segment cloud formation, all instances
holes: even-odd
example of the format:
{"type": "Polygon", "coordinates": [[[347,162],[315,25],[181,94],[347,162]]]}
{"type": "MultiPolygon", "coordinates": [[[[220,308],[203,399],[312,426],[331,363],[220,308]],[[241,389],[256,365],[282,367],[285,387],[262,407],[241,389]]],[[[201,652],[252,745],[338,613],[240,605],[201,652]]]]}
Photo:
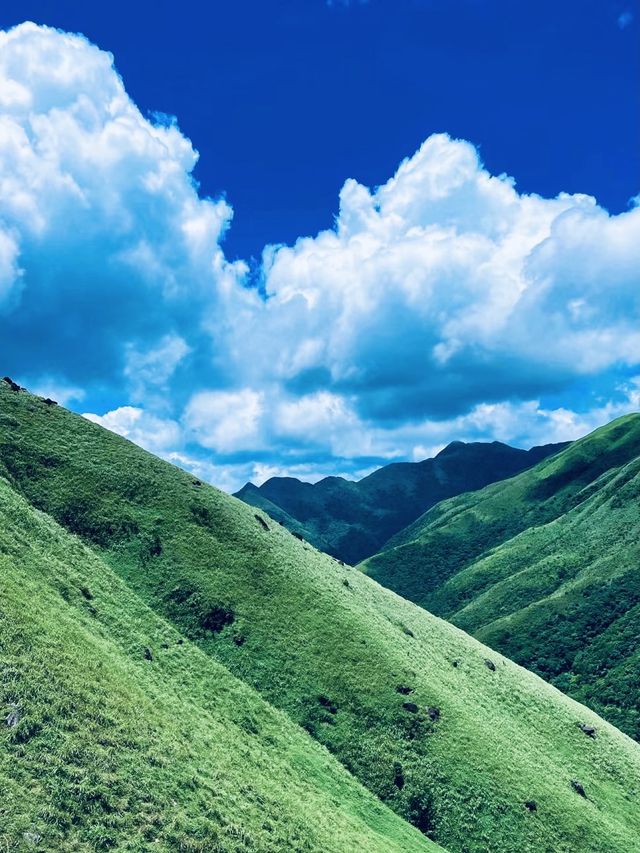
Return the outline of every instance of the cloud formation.
{"type": "MultiPolygon", "coordinates": [[[[123,371],[132,377],[137,397],[150,374],[154,351],[197,332],[196,314],[215,314],[226,277],[242,276],[242,265],[228,264],[218,244],[233,215],[227,202],[199,198],[191,174],[198,156],[175,123],[164,119],[153,122],[143,116],[127,94],[110,56],[80,37],[29,23],[0,34],[0,307],[5,340],[20,338],[25,344],[15,361],[19,370],[32,374],[46,365],[49,372],[63,375],[69,371],[69,353],[83,351],[72,368],[77,382],[121,380],[123,371]]],[[[169,364],[179,364],[176,349],[161,369],[167,374],[169,364]]],[[[11,351],[2,354],[11,361],[11,351]]]]}
{"type": "Polygon", "coordinates": [[[147,119],[128,96],[111,57],[81,37],[27,23],[0,36],[0,353],[6,370],[33,387],[90,411],[89,418],[228,488],[287,471],[313,479],[326,473],[361,474],[386,460],[424,457],[452,439],[499,439],[524,445],[569,438],[639,404],[636,379],[640,372],[640,207],[612,217],[589,196],[562,194],[553,199],[519,194],[511,177],[490,175],[471,143],[434,134],[381,186],[371,189],[351,179],[344,184],[334,227],[292,245],[265,247],[259,287],[250,284],[247,264],[226,260],[221,243],[233,213],[227,201],[201,198],[191,176],[198,156],[173,119],[162,114],[147,119]]]}
{"type": "Polygon", "coordinates": [[[393,178],[373,192],[351,179],[343,186],[336,228],[265,254],[268,300],[260,344],[279,381],[293,388],[328,388],[357,396],[360,415],[391,421],[462,413],[482,401],[536,395],[610,367],[637,365],[640,342],[638,286],[640,263],[640,208],[612,218],[588,196],[563,194],[554,199],[518,195],[510,178],[488,174],[471,144],[440,135],[430,137],[413,157],[403,162],[393,178]]]}

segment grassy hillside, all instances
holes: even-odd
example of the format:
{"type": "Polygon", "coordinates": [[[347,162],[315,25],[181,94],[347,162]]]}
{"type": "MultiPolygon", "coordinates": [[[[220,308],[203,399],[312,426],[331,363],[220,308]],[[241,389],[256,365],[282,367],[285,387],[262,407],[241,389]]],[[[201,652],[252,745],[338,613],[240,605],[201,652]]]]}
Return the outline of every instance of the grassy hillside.
{"type": "Polygon", "coordinates": [[[317,552],[248,506],[198,481],[99,427],[29,395],[0,388],[0,460],[10,481],[26,498],[83,537],[146,602],[204,651],[257,689],[331,750],[347,769],[391,807],[453,853],[545,851],[549,853],[629,853],[640,838],[640,747],[587,709],[455,628],[382,588],[361,573],[317,552]],[[587,737],[579,724],[597,727],[597,738],[587,737]]]}
{"type": "Polygon", "coordinates": [[[575,697],[584,701],[636,738],[640,738],[640,520],[640,415],[631,415],[614,422],[569,447],[559,455],[510,480],[440,504],[389,543],[390,548],[364,563],[365,570],[379,581],[446,618],[550,680],[575,697]]]}
{"type": "Polygon", "coordinates": [[[265,511],[292,531],[303,536],[317,548],[349,563],[354,564],[377,552],[389,538],[407,526],[434,504],[448,497],[479,488],[519,472],[560,449],[566,445],[549,445],[525,451],[499,443],[473,443],[453,442],[434,458],[417,463],[396,463],[385,466],[358,482],[351,482],[339,477],[328,477],[315,484],[306,483],[293,478],[271,478],[259,488],[249,482],[235,495],[244,501],[265,511]]]}
{"type": "Polygon", "coordinates": [[[437,848],[363,789],[333,758],[302,731],[146,607],[97,556],[44,515],[36,513],[0,479],[0,786],[0,849],[64,851],[128,850],[245,851],[429,851],[437,848]]]}
{"type": "Polygon", "coordinates": [[[315,533],[267,497],[260,489],[251,483],[247,483],[235,496],[252,506],[261,510],[297,536],[306,539],[318,549],[328,553],[331,546],[330,541],[320,534],[315,533]]]}

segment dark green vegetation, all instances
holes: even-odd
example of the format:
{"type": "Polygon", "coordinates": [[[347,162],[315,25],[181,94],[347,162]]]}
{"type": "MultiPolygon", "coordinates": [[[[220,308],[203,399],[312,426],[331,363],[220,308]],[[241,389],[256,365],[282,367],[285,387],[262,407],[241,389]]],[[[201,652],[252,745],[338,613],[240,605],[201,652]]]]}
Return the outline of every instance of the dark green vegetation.
{"type": "Polygon", "coordinates": [[[422,849],[431,836],[451,853],[628,853],[637,849],[640,835],[640,747],[592,712],[472,638],[297,539],[255,509],[208,486],[82,418],[0,384],[0,467],[26,520],[16,532],[11,509],[1,511],[8,533],[3,558],[2,679],[6,714],[22,707],[25,718],[0,730],[12,752],[3,751],[2,783],[11,795],[2,801],[0,817],[12,832],[41,831],[39,820],[72,834],[68,849],[95,849],[95,832],[128,833],[118,849],[143,849],[148,814],[156,815],[166,849],[178,849],[174,831],[185,849],[217,849],[202,840],[220,824],[220,850],[287,849],[365,850],[422,849]],[[229,670],[303,727],[344,765],[351,777],[301,732],[228,674],[229,670]],[[397,822],[388,809],[365,796],[352,776],[418,829],[397,822]],[[59,530],[49,516],[83,539],[91,550],[59,530]],[[32,559],[26,555],[34,540],[43,543],[32,559]],[[27,736],[12,742],[22,725],[27,736]],[[579,725],[597,729],[592,738],[579,725]]]}
{"type": "Polygon", "coordinates": [[[541,675],[571,695],[589,705],[635,738],[640,739],[640,415],[631,415],[614,421],[530,470],[508,480],[439,504],[391,541],[386,550],[367,561],[363,567],[372,577],[457,625],[541,675]]]}
{"type": "Polygon", "coordinates": [[[306,483],[293,478],[272,478],[259,487],[248,482],[235,496],[266,512],[293,532],[302,536],[319,549],[351,564],[355,564],[380,550],[387,541],[439,501],[511,476],[539,462],[566,445],[549,445],[525,451],[499,443],[473,443],[453,442],[433,458],[417,463],[396,463],[385,466],[358,482],[351,482],[339,477],[328,477],[315,484],[306,483]]]}

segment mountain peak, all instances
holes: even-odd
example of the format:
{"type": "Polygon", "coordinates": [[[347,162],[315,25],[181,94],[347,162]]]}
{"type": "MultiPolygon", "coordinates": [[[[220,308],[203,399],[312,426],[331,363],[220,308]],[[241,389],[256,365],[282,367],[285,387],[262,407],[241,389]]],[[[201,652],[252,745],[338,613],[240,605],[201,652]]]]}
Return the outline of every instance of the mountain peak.
{"type": "Polygon", "coordinates": [[[462,448],[468,446],[467,443],[459,440],[454,440],[448,444],[440,451],[436,454],[434,458],[440,458],[451,454],[457,452],[462,448]]]}

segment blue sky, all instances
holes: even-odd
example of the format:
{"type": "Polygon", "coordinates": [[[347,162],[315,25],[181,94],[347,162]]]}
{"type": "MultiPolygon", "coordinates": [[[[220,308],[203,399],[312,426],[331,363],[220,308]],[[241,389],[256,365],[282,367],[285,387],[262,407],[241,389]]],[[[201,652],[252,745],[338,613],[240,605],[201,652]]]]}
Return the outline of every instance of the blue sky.
{"type": "Polygon", "coordinates": [[[638,404],[640,365],[638,282],[640,231],[633,199],[640,191],[640,65],[638,3],[610,0],[516,3],[500,0],[403,0],[201,3],[87,3],[3,2],[0,27],[6,30],[26,19],[86,36],[87,41],[48,30],[22,27],[4,38],[0,67],[0,355],[5,371],[229,489],[283,471],[312,479],[331,472],[355,476],[394,458],[420,459],[453,438],[497,438],[521,444],[570,438],[638,404]]]}

